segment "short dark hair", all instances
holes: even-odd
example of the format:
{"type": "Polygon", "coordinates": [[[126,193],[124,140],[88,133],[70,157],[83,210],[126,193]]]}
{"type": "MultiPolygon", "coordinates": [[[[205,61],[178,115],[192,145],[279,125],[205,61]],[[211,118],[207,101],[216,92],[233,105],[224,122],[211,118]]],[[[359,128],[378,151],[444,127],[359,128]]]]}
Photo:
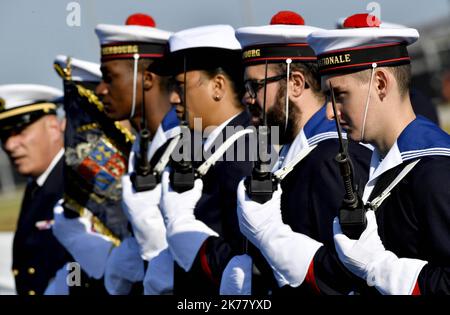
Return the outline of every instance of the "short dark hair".
{"type": "MultiPolygon", "coordinates": [[[[143,59],[139,59],[139,66],[138,71],[141,71],[146,70],[154,73],[151,68],[150,66],[156,61],[153,59],[145,58],[141,58],[143,59]]],[[[154,74],[158,75],[160,78],[159,83],[159,87],[162,92],[167,92],[169,88],[169,83],[168,76],[163,76],[157,73],[154,74]]],[[[134,64],[134,60],[129,59],[129,64],[132,70],[133,70],[134,64]]]]}
{"type": "MultiPolygon", "coordinates": [[[[154,61],[153,59],[143,58],[139,59],[138,58],[139,68],[138,70],[142,70],[143,69],[147,70],[154,61]]],[[[127,59],[131,68],[133,69],[134,65],[134,60],[132,59],[127,59]]]]}
{"type": "MultiPolygon", "coordinates": [[[[323,98],[324,96],[321,90],[320,79],[318,68],[318,64],[315,62],[293,62],[290,66],[290,71],[299,71],[304,75],[306,82],[310,87],[314,95],[318,98],[323,98]]],[[[278,66],[280,73],[285,73],[287,70],[287,63],[279,63],[278,66]]]]}
{"type": "MultiPolygon", "coordinates": [[[[392,73],[397,83],[400,95],[403,98],[410,93],[409,92],[411,81],[411,67],[410,63],[405,65],[389,67],[384,67],[392,73]]],[[[354,77],[355,77],[364,83],[370,82],[371,68],[366,70],[354,73],[354,77]]]]}
{"type": "Polygon", "coordinates": [[[244,87],[243,78],[243,68],[238,64],[233,64],[235,65],[230,64],[222,67],[218,67],[213,69],[202,70],[206,74],[208,78],[212,79],[215,75],[221,74],[225,76],[228,80],[234,93],[235,99],[235,103],[239,105],[240,108],[245,108],[245,105],[240,101],[244,95],[244,91],[245,91],[244,87]]]}

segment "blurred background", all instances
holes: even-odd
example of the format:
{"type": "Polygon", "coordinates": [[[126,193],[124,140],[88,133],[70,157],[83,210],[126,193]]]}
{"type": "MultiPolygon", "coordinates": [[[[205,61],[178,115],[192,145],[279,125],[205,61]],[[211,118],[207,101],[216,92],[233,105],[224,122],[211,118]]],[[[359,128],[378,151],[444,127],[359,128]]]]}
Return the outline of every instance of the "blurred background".
{"type": "MultiPolygon", "coordinates": [[[[173,31],[177,31],[191,27],[210,24],[229,24],[236,27],[268,24],[272,15],[281,10],[292,10],[301,14],[309,25],[325,28],[335,28],[338,19],[356,13],[372,13],[379,17],[382,21],[404,25],[418,29],[421,36],[418,42],[408,48],[413,60],[413,87],[424,93],[436,108],[440,124],[446,131],[450,133],[450,0],[384,0],[372,1],[350,0],[192,0],[79,0],[75,1],[63,0],[2,0],[0,4],[0,46],[2,50],[0,61],[0,84],[21,83],[45,84],[61,88],[62,82],[53,70],[53,60],[57,54],[64,54],[99,63],[99,44],[93,28],[99,23],[123,24],[129,14],[140,12],[152,15],[156,22],[158,28],[173,31]]],[[[0,156],[0,294],[14,294],[13,278],[11,272],[11,244],[25,183],[25,179],[15,173],[2,150],[0,156]]]]}

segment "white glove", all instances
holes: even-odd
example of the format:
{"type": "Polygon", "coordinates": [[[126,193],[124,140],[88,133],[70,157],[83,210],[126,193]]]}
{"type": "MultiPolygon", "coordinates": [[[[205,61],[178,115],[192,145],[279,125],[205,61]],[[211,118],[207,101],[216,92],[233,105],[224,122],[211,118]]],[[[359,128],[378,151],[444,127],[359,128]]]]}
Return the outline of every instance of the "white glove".
{"type": "Polygon", "coordinates": [[[133,237],[128,237],[123,240],[119,246],[113,249],[107,261],[104,281],[106,290],[112,295],[127,295],[131,291],[133,283],[135,283],[143,280],[144,276],[144,264],[142,258],[140,257],[139,246],[133,237]]]}
{"type": "Polygon", "coordinates": [[[296,287],[303,283],[312,260],[315,254],[322,244],[303,234],[299,233],[293,232],[289,225],[283,224],[281,213],[281,197],[282,191],[279,184],[278,189],[273,193],[272,199],[263,204],[258,203],[251,200],[246,193],[243,179],[238,186],[237,197],[237,211],[239,222],[240,230],[261,252],[272,268],[276,279],[280,286],[288,285],[296,287]]]}
{"type": "Polygon", "coordinates": [[[206,239],[210,236],[217,236],[219,235],[204,223],[196,219],[194,215],[194,210],[196,205],[202,194],[203,183],[201,179],[195,180],[193,189],[180,193],[174,192],[170,186],[169,171],[165,170],[162,176],[162,197],[160,205],[166,226],[167,239],[171,253],[176,262],[186,271],[189,271],[196,256],[200,248],[206,239]]]}
{"type": "Polygon", "coordinates": [[[144,286],[144,295],[162,295],[173,294],[174,276],[174,261],[168,247],[162,251],[157,256],[150,260],[146,271],[143,284],[144,286]]]}
{"type": "Polygon", "coordinates": [[[234,256],[228,263],[222,275],[220,286],[220,295],[251,295],[252,285],[251,287],[252,277],[252,259],[249,255],[245,254],[243,255],[234,256]]]}
{"type": "Polygon", "coordinates": [[[399,258],[393,253],[385,249],[378,234],[378,228],[374,211],[367,211],[366,215],[367,219],[367,226],[358,240],[349,239],[342,231],[337,216],[334,220],[333,225],[334,238],[336,250],[339,258],[346,268],[359,277],[367,281],[368,286],[374,286],[383,294],[406,295],[411,294],[417,281],[418,276],[422,268],[428,262],[416,259],[399,258]]]}
{"type": "Polygon", "coordinates": [[[66,218],[63,213],[62,200],[54,207],[54,224],[52,228],[53,233],[58,240],[80,265],[83,270],[92,278],[99,279],[103,276],[107,258],[111,250],[114,246],[113,242],[107,237],[93,231],[91,219],[88,217],[66,218]]]}
{"type": "Polygon", "coordinates": [[[158,255],[160,251],[167,247],[166,234],[165,226],[163,220],[159,207],[159,203],[161,196],[161,186],[159,183],[153,190],[141,192],[134,192],[129,174],[122,177],[122,192],[123,198],[122,204],[125,213],[132,226],[135,238],[139,245],[141,257],[147,261],[158,255]]]}

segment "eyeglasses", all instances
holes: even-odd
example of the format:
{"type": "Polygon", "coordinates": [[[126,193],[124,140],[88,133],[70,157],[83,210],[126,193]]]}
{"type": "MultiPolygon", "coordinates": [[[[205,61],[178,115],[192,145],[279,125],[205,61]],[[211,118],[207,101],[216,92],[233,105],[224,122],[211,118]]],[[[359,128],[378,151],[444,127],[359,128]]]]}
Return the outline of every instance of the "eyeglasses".
{"type": "Polygon", "coordinates": [[[268,84],[272,82],[276,82],[287,78],[287,74],[286,73],[275,76],[266,78],[267,79],[256,80],[252,80],[250,79],[245,81],[244,83],[246,91],[249,95],[251,98],[255,99],[259,90],[264,87],[264,84],[268,84]]]}

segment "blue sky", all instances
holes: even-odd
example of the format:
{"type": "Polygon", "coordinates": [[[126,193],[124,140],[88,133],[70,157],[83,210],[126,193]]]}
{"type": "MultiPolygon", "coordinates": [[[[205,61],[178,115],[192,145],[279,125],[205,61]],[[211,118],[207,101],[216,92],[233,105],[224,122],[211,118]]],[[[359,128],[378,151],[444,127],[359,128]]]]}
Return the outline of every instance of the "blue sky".
{"type": "MultiPolygon", "coordinates": [[[[0,61],[0,84],[13,83],[37,83],[61,87],[61,82],[52,68],[53,60],[57,54],[67,54],[82,59],[98,62],[99,50],[97,38],[94,32],[95,25],[101,23],[122,24],[130,13],[143,12],[151,14],[156,21],[159,28],[174,31],[201,25],[214,24],[229,24],[236,27],[267,24],[273,14],[281,10],[293,10],[302,14],[307,24],[325,28],[333,28],[337,19],[358,12],[367,12],[367,5],[372,1],[350,0],[178,0],[136,0],[132,1],[108,0],[1,0],[0,5],[0,40],[2,51],[0,61]],[[67,5],[72,2],[80,4],[80,26],[71,27],[67,25],[66,20],[68,14],[67,5]]],[[[450,0],[378,0],[382,20],[402,24],[419,28],[423,25],[437,18],[450,15],[450,0]]]]}

